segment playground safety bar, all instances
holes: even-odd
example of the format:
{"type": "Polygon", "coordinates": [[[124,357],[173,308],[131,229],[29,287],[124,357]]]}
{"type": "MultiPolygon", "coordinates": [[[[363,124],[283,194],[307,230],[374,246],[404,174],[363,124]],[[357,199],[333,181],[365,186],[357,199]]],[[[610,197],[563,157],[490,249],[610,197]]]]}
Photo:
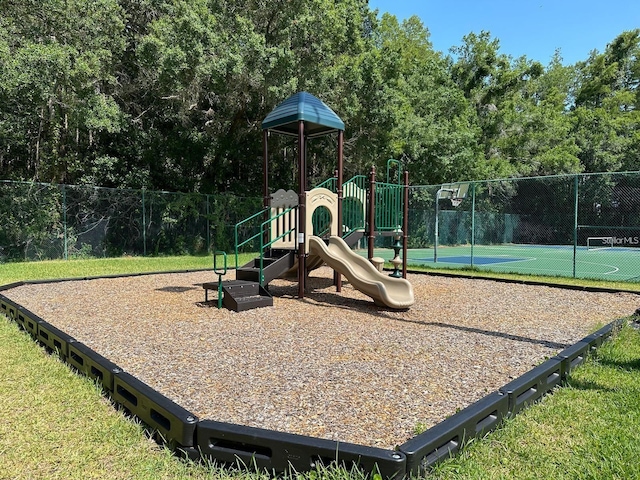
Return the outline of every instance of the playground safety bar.
{"type": "MultiPolygon", "coordinates": [[[[0,293],[0,313],[14,321],[50,352],[57,352],[70,366],[101,383],[105,392],[117,403],[151,427],[157,441],[164,442],[179,455],[196,460],[201,458],[280,473],[293,471],[298,472],[313,470],[320,465],[339,465],[348,469],[355,466],[369,473],[377,473],[384,478],[407,478],[413,475],[428,473],[431,467],[455,454],[471,439],[480,437],[500,426],[504,419],[514,416],[527,406],[537,401],[565,381],[570,371],[585,361],[588,354],[599,347],[624,320],[616,320],[564,350],[557,355],[398,447],[395,451],[274,431],[198,418],[193,414],[128,373],[84,344],[77,341],[0,293]]],[[[21,282],[11,285],[16,286],[34,282],[21,282]]]]}

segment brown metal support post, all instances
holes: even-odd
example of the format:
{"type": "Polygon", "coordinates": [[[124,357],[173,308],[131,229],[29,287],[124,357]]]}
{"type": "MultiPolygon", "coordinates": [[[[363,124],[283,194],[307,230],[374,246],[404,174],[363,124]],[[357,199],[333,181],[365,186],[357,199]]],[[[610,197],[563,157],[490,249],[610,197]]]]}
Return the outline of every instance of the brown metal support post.
{"type": "Polygon", "coordinates": [[[306,147],[304,127],[304,121],[300,120],[298,124],[298,153],[299,187],[298,221],[297,232],[298,236],[297,240],[298,248],[298,296],[300,299],[304,298],[306,272],[305,257],[305,244],[306,204],[306,196],[305,192],[306,180],[306,163],[305,159],[306,147]]]}
{"type": "Polygon", "coordinates": [[[369,232],[368,239],[368,257],[369,259],[373,258],[374,254],[375,228],[375,199],[376,171],[375,166],[372,166],[370,174],[369,202],[369,211],[368,228],[369,232]]]}
{"type": "Polygon", "coordinates": [[[404,171],[404,189],[403,222],[403,256],[402,277],[406,279],[407,275],[407,266],[408,244],[408,215],[409,193],[409,176],[408,171],[404,171]]]}
{"type": "MultiPolygon", "coordinates": [[[[268,158],[268,131],[266,128],[263,132],[263,207],[266,209],[270,206],[270,200],[268,174],[269,171],[268,166],[269,165],[268,158]]],[[[269,243],[270,239],[268,237],[268,229],[264,233],[263,243],[265,244],[269,243]]],[[[270,216],[270,210],[265,210],[264,217],[265,222],[269,220],[270,216]]]]}
{"type": "MultiPolygon", "coordinates": [[[[339,292],[341,291],[341,287],[342,279],[341,275],[336,271],[334,269],[334,272],[333,285],[336,286],[336,291],[339,292]]],[[[338,169],[334,169],[334,177],[336,180],[336,193],[338,188],[337,184],[337,180],[339,175],[338,173],[338,169]]],[[[338,222],[337,218],[335,222],[338,222]]]]}
{"type": "MultiPolygon", "coordinates": [[[[337,235],[342,238],[343,230],[343,164],[344,162],[343,157],[344,135],[344,131],[340,130],[338,133],[338,165],[336,174],[337,180],[337,203],[338,201],[337,210],[337,224],[338,230],[337,235]]],[[[336,286],[336,291],[341,293],[342,279],[340,272],[334,272],[334,283],[336,286]]]]}

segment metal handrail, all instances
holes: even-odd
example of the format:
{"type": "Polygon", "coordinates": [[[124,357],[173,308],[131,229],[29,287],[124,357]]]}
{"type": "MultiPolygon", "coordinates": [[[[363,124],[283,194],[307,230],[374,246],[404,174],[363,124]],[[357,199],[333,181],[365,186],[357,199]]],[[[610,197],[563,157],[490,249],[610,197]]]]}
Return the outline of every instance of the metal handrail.
{"type": "Polygon", "coordinates": [[[243,224],[263,214],[269,209],[268,207],[235,225],[235,253],[236,269],[238,266],[239,248],[257,238],[260,238],[260,246],[259,251],[260,261],[259,276],[261,285],[263,284],[264,278],[263,270],[264,270],[264,250],[269,247],[279,240],[293,232],[297,232],[297,225],[282,234],[276,238],[265,244],[264,243],[264,234],[266,230],[265,227],[270,228],[271,223],[275,220],[285,215],[298,208],[297,206],[285,210],[275,216],[271,217],[267,220],[263,221],[260,225],[259,232],[239,243],[238,234],[238,227],[243,224]]]}
{"type": "MultiPolygon", "coordinates": [[[[261,224],[260,233],[260,257],[259,272],[260,284],[263,285],[264,279],[264,251],[269,247],[279,240],[292,233],[292,232],[297,233],[297,221],[294,227],[276,237],[264,245],[263,243],[265,227],[266,225],[269,229],[272,222],[298,208],[297,206],[285,210],[261,224]]],[[[294,235],[295,238],[298,235],[294,235]]]]}
{"type": "Polygon", "coordinates": [[[337,178],[335,177],[331,177],[312,188],[326,188],[331,191],[334,192],[336,191],[337,178]]]}
{"type": "MultiPolygon", "coordinates": [[[[237,223],[234,228],[234,233],[235,255],[235,267],[238,268],[239,248],[240,247],[246,244],[252,240],[257,236],[255,235],[241,243],[239,243],[238,232],[238,228],[243,224],[263,214],[270,209],[267,206],[260,211],[253,215],[237,223]]],[[[260,232],[258,235],[263,232],[260,232]]]]}
{"type": "MultiPolygon", "coordinates": [[[[262,215],[270,209],[270,207],[266,207],[260,211],[236,224],[234,229],[235,241],[235,264],[237,269],[239,258],[239,248],[260,237],[259,252],[260,257],[259,264],[260,283],[264,282],[264,254],[266,250],[276,242],[292,233],[298,231],[297,225],[268,242],[264,244],[265,233],[270,227],[273,221],[289,213],[299,207],[295,206],[285,210],[277,215],[269,218],[261,223],[258,232],[241,242],[239,239],[239,227],[262,215]]],[[[353,184],[366,191],[366,183],[368,179],[366,175],[355,175],[343,183],[343,189],[346,185],[353,184]]],[[[337,177],[331,177],[313,188],[326,188],[335,192],[336,190],[337,177]]],[[[351,228],[347,231],[339,232],[337,234],[344,237],[356,230],[365,228],[365,218],[362,218],[362,225],[354,225],[358,223],[354,217],[351,228]]]]}

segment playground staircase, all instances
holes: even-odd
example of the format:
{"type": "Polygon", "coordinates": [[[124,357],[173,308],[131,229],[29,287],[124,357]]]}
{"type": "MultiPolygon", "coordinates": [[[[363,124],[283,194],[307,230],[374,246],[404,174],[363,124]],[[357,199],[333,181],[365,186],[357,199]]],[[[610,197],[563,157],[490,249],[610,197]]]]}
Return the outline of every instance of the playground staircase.
{"type": "Polygon", "coordinates": [[[274,279],[282,275],[294,266],[295,254],[292,250],[270,250],[267,256],[262,258],[262,277],[261,279],[260,264],[261,260],[260,257],[254,259],[245,265],[236,269],[236,279],[239,280],[254,282],[262,285],[266,285],[274,279]]]}
{"type": "Polygon", "coordinates": [[[269,306],[273,306],[273,299],[266,289],[257,282],[239,280],[223,281],[222,286],[224,294],[223,299],[223,305],[227,308],[234,311],[239,312],[251,309],[269,306]]]}
{"type": "MultiPolygon", "coordinates": [[[[260,268],[261,258],[257,258],[245,265],[236,269],[236,280],[222,282],[222,289],[223,293],[222,302],[225,307],[236,312],[273,305],[273,299],[265,287],[270,281],[280,276],[293,266],[295,257],[294,252],[287,250],[270,250],[268,256],[262,257],[262,273],[260,268]]],[[[204,290],[213,290],[218,288],[218,282],[203,284],[204,290]]]]}

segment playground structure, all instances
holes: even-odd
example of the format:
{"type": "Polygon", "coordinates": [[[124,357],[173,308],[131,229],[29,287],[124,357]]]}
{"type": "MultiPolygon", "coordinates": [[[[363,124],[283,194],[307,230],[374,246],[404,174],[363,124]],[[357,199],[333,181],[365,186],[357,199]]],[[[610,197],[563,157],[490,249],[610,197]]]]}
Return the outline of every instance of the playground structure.
{"type": "MultiPolygon", "coordinates": [[[[222,282],[223,304],[236,312],[274,304],[268,290],[268,283],[277,277],[297,275],[299,298],[304,298],[306,281],[309,271],[326,264],[333,268],[336,291],[341,291],[343,274],[352,286],[372,298],[377,306],[406,310],[414,303],[412,286],[406,279],[406,263],[408,216],[408,173],[404,171],[404,185],[400,181],[400,172],[398,167],[398,182],[378,184],[374,167],[370,172],[369,181],[362,175],[343,182],[343,159],[344,123],[326,104],[307,92],[299,92],[276,107],[263,121],[263,210],[237,224],[235,230],[236,266],[239,248],[255,240],[259,240],[259,256],[247,264],[236,268],[236,280],[222,282]],[[279,190],[271,194],[269,188],[268,140],[270,132],[297,137],[299,192],[279,190]],[[312,189],[307,188],[306,162],[307,140],[338,132],[338,163],[335,177],[312,189]],[[394,260],[395,274],[389,276],[381,272],[382,260],[373,257],[374,243],[376,235],[390,235],[402,240],[403,257],[402,278],[398,278],[400,260],[397,254],[394,260]],[[366,234],[368,241],[368,261],[351,251],[351,247],[366,234]],[[250,227],[255,221],[261,221],[258,232],[243,240],[239,236],[240,229],[250,227]],[[345,218],[343,207],[345,199],[349,200],[351,218],[345,218]]],[[[221,290],[219,281],[202,284],[205,290],[221,290]]],[[[387,165],[387,178],[390,165],[396,160],[390,160],[387,165]]]]}

